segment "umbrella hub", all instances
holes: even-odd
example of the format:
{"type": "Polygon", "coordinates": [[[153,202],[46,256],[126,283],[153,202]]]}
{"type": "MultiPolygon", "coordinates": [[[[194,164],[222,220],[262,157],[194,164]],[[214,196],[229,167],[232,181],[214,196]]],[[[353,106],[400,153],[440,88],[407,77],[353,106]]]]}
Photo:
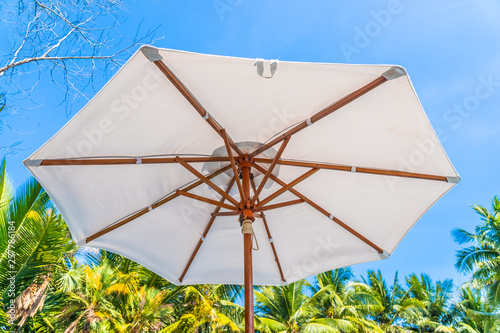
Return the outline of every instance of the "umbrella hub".
{"type": "Polygon", "coordinates": [[[240,204],[240,206],[238,210],[240,214],[239,215],[239,220],[240,224],[242,224],[244,220],[250,220],[253,222],[255,221],[254,212],[255,212],[255,208],[252,207],[250,208],[245,207],[240,204]]]}
{"type": "Polygon", "coordinates": [[[239,177],[242,181],[243,186],[247,185],[248,187],[248,194],[249,192],[250,186],[249,181],[254,179],[253,175],[252,170],[254,159],[248,155],[243,155],[235,159],[236,164],[238,168],[239,177]],[[244,174],[249,177],[247,179],[244,178],[244,174]]]}
{"type": "Polygon", "coordinates": [[[236,160],[240,168],[240,169],[247,168],[251,169],[253,165],[254,161],[253,157],[251,157],[247,154],[241,156],[239,156],[236,160]]]}
{"type": "Polygon", "coordinates": [[[242,182],[243,196],[239,205],[238,206],[238,210],[240,214],[239,220],[241,224],[245,220],[250,220],[253,222],[255,219],[254,214],[255,210],[255,206],[252,201],[250,195],[250,182],[253,178],[252,171],[252,167],[255,160],[250,156],[246,154],[241,156],[236,159],[236,163],[238,166],[239,179],[240,178],[242,182]]]}
{"type": "MultiPolygon", "coordinates": [[[[238,169],[237,171],[239,179],[242,179],[241,169],[242,163],[244,167],[247,162],[251,162],[249,166],[251,167],[250,180],[254,180],[257,186],[261,185],[259,181],[263,178],[265,171],[263,172],[254,166],[254,161],[250,159],[251,160],[244,161],[239,154],[235,154],[234,159],[238,169]]],[[[264,145],[262,143],[250,141],[244,141],[242,142],[235,142],[236,146],[244,153],[241,155],[249,155],[264,145]]],[[[213,173],[222,168],[226,167],[230,164],[229,161],[209,161],[204,163],[202,170],[207,173],[213,173]]],[[[232,169],[230,169],[225,171],[223,175],[212,180],[217,186],[225,186],[230,180],[234,174],[232,169]]],[[[261,165],[262,163],[258,159],[273,159],[278,152],[272,147],[253,157],[258,160],[255,163],[261,165]]],[[[224,144],[213,151],[210,157],[227,157],[228,155],[226,146],[224,144]]],[[[279,177],[280,166],[278,163],[273,170],[272,175],[275,177],[279,177]]],[[[267,189],[271,187],[275,181],[269,178],[265,183],[264,188],[267,189]]]]}

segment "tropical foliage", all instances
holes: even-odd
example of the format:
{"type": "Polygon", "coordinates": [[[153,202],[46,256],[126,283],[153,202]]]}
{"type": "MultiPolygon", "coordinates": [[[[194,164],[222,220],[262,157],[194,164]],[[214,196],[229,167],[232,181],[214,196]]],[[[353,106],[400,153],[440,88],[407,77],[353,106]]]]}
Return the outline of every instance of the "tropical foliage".
{"type": "MultiPolygon", "coordinates": [[[[78,248],[72,241],[65,223],[40,185],[33,178],[15,191],[6,172],[5,161],[0,162],[0,329],[18,332],[154,332],[173,333],[202,332],[244,332],[244,313],[241,287],[220,285],[176,286],[134,262],[110,252],[78,248]],[[15,316],[8,312],[15,307],[15,316]]],[[[380,271],[368,271],[366,276],[356,278],[349,267],[320,274],[308,280],[300,280],[282,287],[256,287],[256,327],[259,332],[273,333],[374,332],[454,332],[480,333],[500,331],[499,301],[500,297],[500,199],[494,198],[492,212],[481,206],[474,206],[482,220],[473,233],[458,228],[452,234],[459,244],[467,246],[457,253],[457,270],[471,275],[471,281],[455,290],[451,280],[434,281],[426,274],[412,274],[402,279],[396,274],[389,284],[380,271]]]]}
{"type": "Polygon", "coordinates": [[[462,229],[457,229],[452,232],[455,239],[460,245],[469,245],[458,252],[456,266],[459,271],[467,273],[472,273],[473,280],[480,284],[488,287],[489,292],[489,296],[498,302],[500,298],[500,201],[499,197],[495,197],[492,204],[492,211],[488,211],[485,207],[477,205],[473,205],[473,209],[480,215],[482,222],[476,226],[474,232],[469,232],[462,229]]]}
{"type": "Polygon", "coordinates": [[[472,282],[460,289],[460,301],[456,307],[461,319],[459,332],[492,332],[500,330],[500,314],[499,310],[500,302],[500,198],[494,197],[491,210],[479,205],[473,205],[473,209],[480,215],[481,222],[475,228],[474,232],[470,232],[463,229],[455,229],[452,234],[456,242],[466,247],[457,252],[456,267],[459,271],[472,274],[472,282]]]}

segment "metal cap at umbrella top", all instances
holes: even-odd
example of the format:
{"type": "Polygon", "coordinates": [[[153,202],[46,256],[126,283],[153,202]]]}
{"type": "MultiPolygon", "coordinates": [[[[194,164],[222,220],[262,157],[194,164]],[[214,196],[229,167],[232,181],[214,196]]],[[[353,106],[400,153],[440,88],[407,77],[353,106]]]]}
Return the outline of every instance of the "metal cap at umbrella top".
{"type": "Polygon", "coordinates": [[[258,63],[253,59],[215,56],[148,47],[140,49],[89,103],[51,139],[26,160],[25,164],[44,187],[65,218],[75,241],[79,244],[109,250],[128,257],[176,284],[221,283],[242,285],[244,267],[241,228],[238,220],[247,209],[254,215],[253,231],[261,249],[253,253],[253,283],[261,285],[283,285],[317,273],[357,263],[387,258],[421,215],[460,180],[446,155],[423,110],[405,70],[400,66],[327,64],[288,62],[258,63]],[[248,183],[244,179],[242,163],[248,163],[248,183]]]}

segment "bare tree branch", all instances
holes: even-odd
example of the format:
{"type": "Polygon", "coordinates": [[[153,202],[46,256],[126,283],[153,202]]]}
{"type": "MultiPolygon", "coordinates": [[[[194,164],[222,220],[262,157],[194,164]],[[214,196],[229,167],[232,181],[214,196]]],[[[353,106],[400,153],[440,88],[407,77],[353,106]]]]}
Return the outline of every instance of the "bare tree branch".
{"type": "Polygon", "coordinates": [[[106,60],[104,59],[110,60],[114,62],[115,58],[119,53],[123,52],[123,50],[115,54],[107,56],[68,56],[54,57],[50,57],[43,55],[39,57],[27,58],[22,60],[6,66],[0,69],[0,77],[5,72],[12,68],[32,62],[36,62],[44,60],[52,61],[75,60],[90,60],[88,59],[97,60],[106,60]]]}
{"type": "MultiPolygon", "coordinates": [[[[144,43],[154,43],[157,29],[143,30],[141,21],[129,40],[122,36],[119,29],[126,9],[121,0],[3,0],[0,4],[0,23],[7,27],[9,43],[1,43],[0,48],[0,133],[7,128],[13,134],[28,134],[37,129],[35,123],[32,129],[19,131],[6,120],[15,117],[24,118],[20,111],[39,108],[46,101],[37,101],[38,94],[34,93],[41,83],[48,83],[57,89],[51,97],[51,103],[56,98],[55,106],[64,106],[67,114],[71,113],[73,105],[82,97],[85,101],[96,91],[94,84],[102,85],[107,77],[113,74],[136,48],[144,43]]],[[[10,146],[0,145],[0,155],[11,154],[22,148],[16,138],[10,146]]]]}
{"type": "Polygon", "coordinates": [[[32,76],[33,70],[40,75],[47,72],[55,84],[63,90],[62,104],[68,105],[70,100],[79,96],[87,98],[84,94],[94,83],[94,75],[98,72],[101,77],[107,77],[119,67],[130,53],[141,44],[153,42],[156,29],[141,31],[140,24],[133,39],[124,42],[119,30],[121,16],[125,8],[120,0],[86,0],[82,1],[62,0],[6,0],[2,5],[2,23],[9,27],[12,43],[10,51],[0,48],[0,93],[4,94],[9,102],[16,103],[16,95],[24,104],[39,80],[32,76]]]}

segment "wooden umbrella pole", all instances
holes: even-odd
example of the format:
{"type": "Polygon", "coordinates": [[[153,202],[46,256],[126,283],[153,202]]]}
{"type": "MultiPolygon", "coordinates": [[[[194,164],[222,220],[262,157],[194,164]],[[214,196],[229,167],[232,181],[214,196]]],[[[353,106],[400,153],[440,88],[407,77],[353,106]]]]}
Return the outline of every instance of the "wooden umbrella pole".
{"type": "Polygon", "coordinates": [[[245,306],[245,332],[250,333],[254,333],[254,305],[253,282],[252,252],[252,235],[248,234],[244,234],[244,259],[245,271],[244,276],[245,306]]]}
{"type": "MultiPolygon", "coordinates": [[[[245,333],[254,333],[254,305],[253,282],[252,250],[252,234],[245,233],[243,234],[244,240],[244,282],[245,304],[245,333]]],[[[242,178],[242,185],[245,198],[250,198],[250,192],[251,162],[247,156],[244,156],[240,161],[240,166],[242,178]]],[[[251,219],[253,222],[253,215],[250,210],[243,209],[244,216],[240,217],[241,222],[251,219]],[[247,214],[252,216],[245,215],[247,214]]],[[[248,199],[247,203],[242,203],[243,206],[250,202],[248,199]]],[[[249,207],[244,207],[248,209],[249,207]]]]}

